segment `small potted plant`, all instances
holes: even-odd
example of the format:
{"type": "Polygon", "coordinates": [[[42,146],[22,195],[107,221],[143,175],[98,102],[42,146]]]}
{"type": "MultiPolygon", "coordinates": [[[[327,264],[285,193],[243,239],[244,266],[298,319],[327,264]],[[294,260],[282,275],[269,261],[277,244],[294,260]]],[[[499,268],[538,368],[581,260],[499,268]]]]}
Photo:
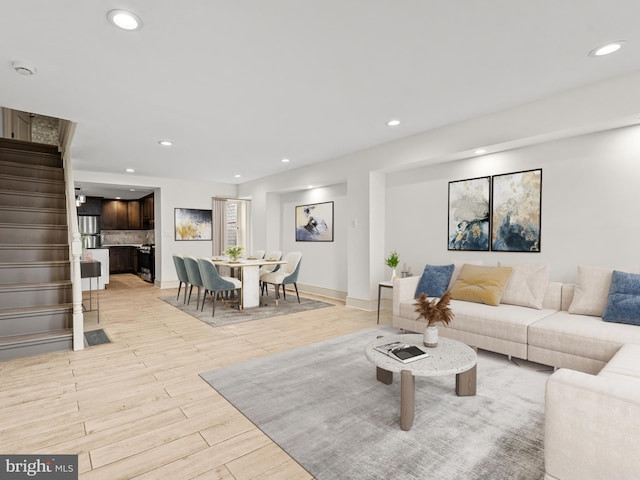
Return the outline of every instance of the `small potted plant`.
{"type": "Polygon", "coordinates": [[[397,277],[396,273],[396,269],[399,263],[399,257],[398,253],[395,250],[391,252],[391,254],[385,259],[385,263],[388,267],[392,268],[392,272],[391,281],[392,281],[397,277]]]}
{"type": "Polygon", "coordinates": [[[244,249],[242,246],[238,245],[230,245],[225,249],[223,253],[231,258],[232,261],[237,261],[239,256],[243,253],[244,249]]]}
{"type": "Polygon", "coordinates": [[[445,325],[449,324],[453,318],[453,313],[449,305],[451,299],[451,295],[448,291],[443,294],[441,298],[429,300],[425,293],[421,293],[417,298],[416,312],[418,313],[418,320],[424,319],[427,324],[424,333],[424,345],[428,347],[436,347],[438,342],[438,335],[437,324],[441,323],[445,325]]]}

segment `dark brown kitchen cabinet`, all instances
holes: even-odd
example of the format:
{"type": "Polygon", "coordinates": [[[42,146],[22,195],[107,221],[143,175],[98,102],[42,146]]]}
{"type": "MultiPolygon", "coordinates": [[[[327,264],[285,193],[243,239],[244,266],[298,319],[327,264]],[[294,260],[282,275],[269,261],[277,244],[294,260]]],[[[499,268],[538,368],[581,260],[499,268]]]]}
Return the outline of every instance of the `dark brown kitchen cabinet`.
{"type": "Polygon", "coordinates": [[[87,215],[96,216],[101,215],[102,211],[102,197],[86,197],[86,202],[77,207],[77,213],[80,215],[87,215]]]}
{"type": "Polygon", "coordinates": [[[155,224],[154,219],[154,194],[150,194],[140,200],[141,204],[142,216],[142,228],[146,230],[154,229],[155,224]]]}
{"type": "Polygon", "coordinates": [[[135,273],[137,269],[137,251],[136,247],[126,246],[120,247],[109,247],[109,270],[110,274],[121,273],[135,273]]]}
{"type": "Polygon", "coordinates": [[[120,200],[104,200],[103,203],[101,222],[103,230],[124,230],[128,229],[128,205],[126,201],[120,200]]]}
{"type": "Polygon", "coordinates": [[[137,228],[137,230],[142,228],[142,216],[140,204],[140,200],[132,200],[127,202],[128,216],[128,229],[132,230],[137,228]]]}

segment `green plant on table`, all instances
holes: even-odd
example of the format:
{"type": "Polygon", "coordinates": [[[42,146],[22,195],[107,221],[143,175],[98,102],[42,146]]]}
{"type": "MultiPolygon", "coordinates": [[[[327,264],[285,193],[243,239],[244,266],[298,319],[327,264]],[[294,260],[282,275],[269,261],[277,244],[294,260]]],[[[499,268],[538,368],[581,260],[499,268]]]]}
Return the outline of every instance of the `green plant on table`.
{"type": "Polygon", "coordinates": [[[225,249],[223,253],[228,256],[234,261],[236,261],[241,254],[243,253],[244,249],[242,246],[238,245],[230,245],[225,249]]]}
{"type": "Polygon", "coordinates": [[[394,269],[398,266],[399,262],[399,256],[398,254],[395,250],[391,252],[391,254],[385,260],[386,265],[393,269],[394,269]]]}

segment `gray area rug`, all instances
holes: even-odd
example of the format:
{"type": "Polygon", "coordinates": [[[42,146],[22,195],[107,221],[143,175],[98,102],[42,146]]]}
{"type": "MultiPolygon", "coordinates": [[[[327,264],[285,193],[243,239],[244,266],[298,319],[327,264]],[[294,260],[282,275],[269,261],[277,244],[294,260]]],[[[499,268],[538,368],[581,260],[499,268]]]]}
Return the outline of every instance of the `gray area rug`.
{"type": "Polygon", "coordinates": [[[455,376],[447,377],[416,378],[416,410],[413,428],[406,433],[399,427],[400,378],[395,374],[392,386],[375,381],[375,368],[363,354],[365,345],[382,333],[398,333],[390,327],[379,327],[204,373],[200,376],[220,393],[316,478],[322,480],[345,479],[415,480],[456,479],[502,479],[541,480],[544,475],[543,455],[544,401],[545,383],[551,372],[537,371],[541,366],[525,362],[518,366],[503,356],[480,351],[478,357],[478,384],[476,396],[458,398],[455,394],[455,376]]]}
{"type": "Polygon", "coordinates": [[[202,312],[196,308],[196,297],[194,291],[189,305],[183,303],[183,294],[177,302],[175,296],[160,297],[163,301],[196,318],[214,327],[227,325],[300,312],[334,306],[332,304],[300,297],[300,304],[295,295],[288,294],[286,300],[281,297],[277,307],[273,294],[261,296],[261,306],[254,308],[239,311],[236,306],[231,306],[218,301],[214,317],[212,317],[212,304],[209,296],[202,312]]]}

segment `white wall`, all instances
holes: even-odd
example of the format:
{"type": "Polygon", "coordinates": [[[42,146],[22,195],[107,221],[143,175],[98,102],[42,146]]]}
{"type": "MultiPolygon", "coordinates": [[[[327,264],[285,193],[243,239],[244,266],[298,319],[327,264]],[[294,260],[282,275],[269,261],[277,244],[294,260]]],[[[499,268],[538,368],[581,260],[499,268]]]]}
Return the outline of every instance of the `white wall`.
{"type": "Polygon", "coordinates": [[[640,198],[638,192],[640,177],[640,127],[636,126],[556,141],[495,154],[392,174],[387,177],[387,208],[386,242],[389,248],[399,250],[401,264],[406,262],[415,274],[420,274],[426,263],[443,264],[455,260],[479,259],[489,266],[498,263],[547,263],[551,265],[551,278],[556,281],[574,282],[577,264],[610,267],[640,267],[640,255],[637,250],[637,240],[640,236],[640,198]],[[542,167],[542,220],[541,253],[490,252],[460,252],[447,250],[448,181],[527,170],[542,167]]]}
{"type": "Polygon", "coordinates": [[[306,286],[307,290],[340,297],[347,291],[347,248],[346,250],[348,224],[346,206],[347,197],[346,184],[336,185],[291,193],[281,195],[280,204],[281,226],[280,235],[283,254],[299,250],[302,254],[302,261],[298,283],[306,286]],[[334,220],[333,224],[334,242],[299,242],[295,240],[295,207],[312,203],[320,203],[334,201],[334,220]]]}

